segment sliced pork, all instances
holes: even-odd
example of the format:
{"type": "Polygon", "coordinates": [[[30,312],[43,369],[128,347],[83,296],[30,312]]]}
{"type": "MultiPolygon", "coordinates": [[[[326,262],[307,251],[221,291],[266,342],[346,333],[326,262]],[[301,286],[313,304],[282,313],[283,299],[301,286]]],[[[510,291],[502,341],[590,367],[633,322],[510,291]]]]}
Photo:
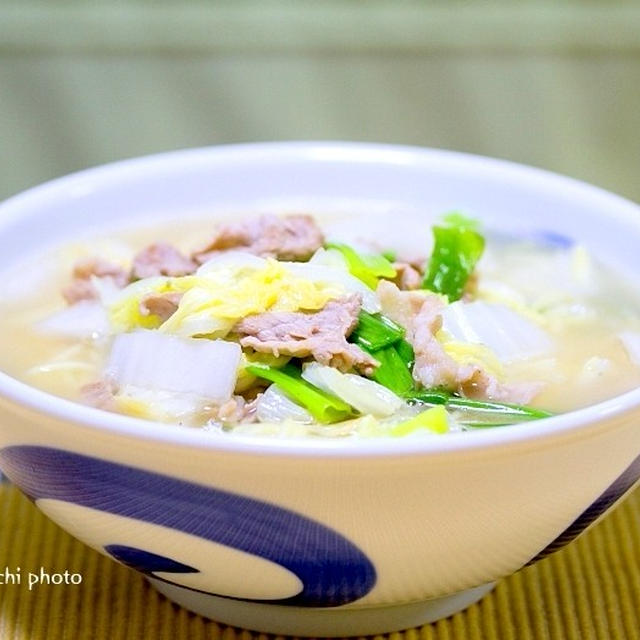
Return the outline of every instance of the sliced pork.
{"type": "Polygon", "coordinates": [[[95,382],[84,385],[80,390],[81,399],[83,403],[92,407],[110,411],[116,411],[115,393],[117,389],[113,381],[105,378],[95,382]]]}
{"type": "Polygon", "coordinates": [[[414,379],[421,383],[425,388],[444,387],[451,390],[456,390],[461,381],[471,376],[474,369],[469,366],[461,366],[452,359],[444,350],[441,344],[435,336],[442,326],[442,312],[446,305],[438,295],[427,295],[420,308],[407,327],[407,338],[414,348],[415,356],[415,363],[413,371],[414,379]]]}
{"type": "Polygon", "coordinates": [[[134,278],[140,279],[157,276],[163,276],[180,277],[194,272],[197,266],[195,262],[181,253],[172,245],[165,243],[156,243],[147,247],[136,255],[133,261],[133,267],[132,271],[134,278]]]}
{"type": "Polygon", "coordinates": [[[446,305],[439,295],[400,291],[396,285],[387,281],[381,281],[377,291],[385,314],[406,328],[407,332],[406,337],[413,347],[415,354],[413,378],[425,388],[443,388],[457,392],[467,397],[526,404],[540,391],[540,386],[536,383],[506,384],[502,383],[479,366],[474,364],[461,365],[448,355],[435,336],[442,326],[442,313],[446,305]]]}
{"type": "Polygon", "coordinates": [[[401,292],[396,285],[389,281],[385,280],[381,280],[378,285],[376,293],[381,305],[382,313],[398,324],[408,329],[412,324],[416,316],[421,309],[424,302],[428,294],[423,290],[401,292]]]}
{"type": "Polygon", "coordinates": [[[480,400],[487,399],[499,402],[505,402],[526,405],[541,391],[544,385],[539,382],[530,382],[512,383],[508,384],[499,382],[496,377],[491,375],[479,368],[475,368],[471,376],[461,383],[460,388],[460,392],[464,395],[469,398],[480,400]]]}
{"type": "Polygon", "coordinates": [[[308,260],[324,243],[324,238],[321,230],[311,216],[299,214],[282,217],[267,215],[241,222],[220,225],[212,238],[204,247],[193,254],[193,259],[199,263],[204,263],[218,252],[230,249],[240,249],[264,257],[273,257],[281,260],[298,261],[308,260]]]}
{"type": "Polygon", "coordinates": [[[302,358],[311,356],[320,363],[335,367],[343,371],[348,371],[354,368],[364,373],[371,373],[378,364],[376,360],[357,346],[349,343],[346,339],[357,325],[361,302],[360,298],[356,293],[342,298],[328,302],[323,309],[317,312],[269,312],[248,317],[236,324],[233,330],[240,335],[240,344],[244,347],[249,347],[257,351],[302,358]]]}
{"type": "Polygon", "coordinates": [[[62,290],[62,295],[69,304],[74,304],[82,300],[98,299],[99,295],[92,281],[93,277],[110,279],[116,287],[121,288],[127,285],[130,279],[130,274],[120,266],[98,257],[89,257],[78,260],[73,267],[72,276],[72,282],[62,290]]]}
{"type": "Polygon", "coordinates": [[[159,294],[153,293],[145,295],[141,300],[139,306],[140,313],[144,316],[153,315],[157,316],[163,321],[167,320],[178,308],[180,300],[184,294],[177,292],[168,292],[159,294]]]}
{"type": "Polygon", "coordinates": [[[249,401],[240,395],[234,395],[231,399],[219,406],[213,406],[206,411],[207,415],[211,420],[227,425],[236,425],[240,423],[251,423],[257,421],[257,405],[259,396],[249,401]]]}
{"type": "Polygon", "coordinates": [[[396,275],[395,282],[401,290],[415,290],[421,287],[423,277],[420,271],[412,265],[406,262],[394,262],[393,266],[396,271],[396,275]]]}

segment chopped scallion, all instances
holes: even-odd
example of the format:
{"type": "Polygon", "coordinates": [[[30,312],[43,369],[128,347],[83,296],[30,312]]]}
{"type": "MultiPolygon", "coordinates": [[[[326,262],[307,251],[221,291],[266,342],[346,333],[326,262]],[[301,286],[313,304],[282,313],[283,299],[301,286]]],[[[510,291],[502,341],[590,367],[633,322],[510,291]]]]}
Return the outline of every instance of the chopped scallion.
{"type": "Polygon", "coordinates": [[[446,409],[441,405],[426,410],[411,418],[392,427],[390,431],[390,435],[398,437],[403,437],[421,429],[426,429],[435,433],[440,434],[447,433],[449,429],[448,420],[448,415],[446,409]]]}
{"type": "Polygon", "coordinates": [[[405,364],[406,368],[410,371],[412,371],[415,360],[415,354],[412,346],[409,342],[404,339],[400,339],[394,346],[398,354],[405,364]]]}
{"type": "MultiPolygon", "coordinates": [[[[465,412],[472,412],[477,417],[468,422],[469,426],[479,427],[484,425],[505,424],[522,421],[538,419],[553,416],[550,412],[537,408],[513,404],[469,399],[454,395],[446,391],[435,389],[437,390],[424,390],[405,393],[405,398],[409,401],[437,405],[443,405],[452,410],[459,410],[465,412]]],[[[467,420],[463,419],[459,421],[466,424],[467,420]]]]}
{"type": "Polygon", "coordinates": [[[553,414],[547,411],[531,407],[513,404],[488,401],[479,401],[453,396],[447,401],[447,407],[452,409],[469,410],[477,412],[485,412],[488,414],[499,414],[523,420],[535,419],[539,419],[552,416],[553,414]]]}
{"type": "Polygon", "coordinates": [[[350,337],[351,341],[356,343],[370,352],[376,352],[381,349],[393,344],[403,338],[405,330],[388,318],[380,314],[371,314],[365,311],[361,311],[358,318],[359,322],[350,337]]]}
{"type": "Polygon", "coordinates": [[[371,376],[373,380],[386,387],[395,393],[402,396],[410,392],[414,387],[413,379],[410,371],[405,361],[399,353],[395,345],[392,345],[376,351],[374,355],[380,364],[371,376]]]}
{"type": "Polygon", "coordinates": [[[386,260],[392,263],[396,261],[397,257],[397,253],[392,250],[386,250],[381,253],[381,254],[386,260]]]}
{"type": "Polygon", "coordinates": [[[380,278],[395,278],[396,272],[389,260],[381,254],[360,254],[351,247],[347,245],[338,243],[328,243],[325,248],[336,250],[340,252],[344,258],[351,274],[359,279],[372,289],[376,288],[380,278]]]}
{"type": "Polygon", "coordinates": [[[484,250],[484,238],[477,230],[477,223],[457,213],[452,213],[445,217],[443,225],[433,226],[432,231],[434,238],[434,248],[426,270],[426,274],[422,287],[447,296],[450,302],[460,299],[468,280],[484,250]]]}
{"type": "Polygon", "coordinates": [[[301,377],[300,369],[289,363],[280,369],[276,369],[267,365],[256,363],[246,367],[247,371],[256,376],[277,384],[280,389],[290,398],[304,407],[321,423],[331,423],[340,421],[352,416],[353,412],[352,408],[340,399],[325,392],[312,385],[301,377]]]}
{"type": "Polygon", "coordinates": [[[413,391],[405,395],[406,399],[411,403],[418,403],[440,405],[446,405],[449,400],[452,396],[449,392],[437,389],[431,390],[423,390],[413,391]]]}

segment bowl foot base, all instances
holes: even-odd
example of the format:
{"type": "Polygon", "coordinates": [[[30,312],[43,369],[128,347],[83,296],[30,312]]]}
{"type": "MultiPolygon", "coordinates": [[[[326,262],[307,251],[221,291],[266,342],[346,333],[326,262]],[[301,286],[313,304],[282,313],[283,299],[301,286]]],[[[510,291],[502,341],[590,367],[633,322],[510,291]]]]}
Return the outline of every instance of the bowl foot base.
{"type": "Polygon", "coordinates": [[[349,608],[310,608],[246,602],[197,592],[161,581],[149,578],[150,583],[161,593],[178,604],[205,617],[213,619],[224,624],[257,631],[281,635],[326,637],[375,635],[420,626],[449,616],[464,609],[479,600],[493,588],[496,583],[490,583],[443,597],[420,602],[379,607],[349,608]]]}

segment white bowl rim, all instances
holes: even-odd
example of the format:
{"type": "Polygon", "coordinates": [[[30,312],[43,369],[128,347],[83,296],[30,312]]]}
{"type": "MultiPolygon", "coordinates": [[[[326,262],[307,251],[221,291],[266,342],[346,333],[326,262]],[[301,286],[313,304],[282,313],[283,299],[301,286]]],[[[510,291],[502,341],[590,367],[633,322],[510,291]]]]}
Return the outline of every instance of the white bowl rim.
{"type": "MultiPolygon", "coordinates": [[[[492,448],[519,443],[537,443],[555,436],[575,436],[598,427],[602,423],[640,408],[640,387],[584,408],[546,418],[509,426],[442,435],[396,438],[349,439],[222,435],[201,429],[165,424],[112,413],[85,406],[38,389],[0,371],[0,396],[16,404],[79,427],[88,427],[137,439],[170,443],[174,445],[266,456],[388,457],[433,454],[492,448]]],[[[511,181],[560,188],[588,201],[599,200],[606,206],[607,216],[618,216],[640,227],[640,206],[628,200],[593,185],[549,171],[509,161],[461,152],[414,146],[379,143],[332,141],[288,141],[232,144],[172,151],[114,162],[74,173],[49,181],[18,194],[0,204],[0,232],[4,222],[22,214],[22,209],[47,200],[51,195],[79,184],[110,182],[125,170],[129,177],[137,172],[146,173],[157,167],[183,160],[237,157],[241,160],[247,156],[277,153],[309,159],[348,159],[361,162],[379,161],[412,164],[425,160],[452,163],[463,170],[504,172],[511,181]]]]}

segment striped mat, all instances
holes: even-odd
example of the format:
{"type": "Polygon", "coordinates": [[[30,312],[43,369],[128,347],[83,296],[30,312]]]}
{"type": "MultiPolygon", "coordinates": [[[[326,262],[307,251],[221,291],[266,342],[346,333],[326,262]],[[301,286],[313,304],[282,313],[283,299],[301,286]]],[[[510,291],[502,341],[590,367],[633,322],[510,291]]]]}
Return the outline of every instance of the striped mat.
{"type": "MultiPolygon", "coordinates": [[[[72,538],[42,515],[30,502],[7,482],[0,485],[0,582],[0,636],[0,640],[122,640],[126,639],[209,640],[266,640],[268,636],[220,625],[179,608],[154,591],[141,576],[105,558],[72,538]],[[38,573],[41,569],[50,575],[66,571],[82,575],[81,585],[36,585],[29,591],[26,580],[28,573],[38,573]],[[21,569],[21,585],[10,584],[6,571],[15,573],[21,569]]],[[[435,624],[389,635],[389,640],[593,640],[640,640],[640,492],[639,488],[619,507],[569,547],[499,583],[492,593],[465,611],[435,624]]]]}

